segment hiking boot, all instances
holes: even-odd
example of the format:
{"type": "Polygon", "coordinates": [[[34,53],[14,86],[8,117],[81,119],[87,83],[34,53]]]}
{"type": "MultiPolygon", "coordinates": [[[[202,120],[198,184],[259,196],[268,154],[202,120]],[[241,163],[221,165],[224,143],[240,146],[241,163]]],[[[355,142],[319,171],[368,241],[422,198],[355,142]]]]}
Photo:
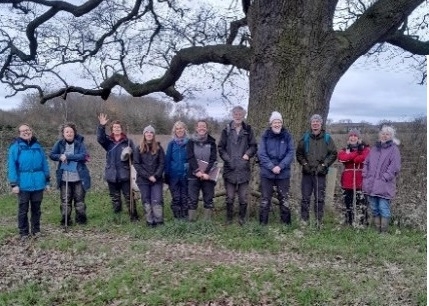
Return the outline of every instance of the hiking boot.
{"type": "Polygon", "coordinates": [[[188,213],[188,218],[190,222],[192,222],[196,221],[197,213],[197,211],[195,210],[189,210],[188,213]]]}
{"type": "Polygon", "coordinates": [[[42,238],[42,236],[41,232],[35,232],[37,233],[33,233],[33,239],[39,239],[41,236],[42,238]]]}

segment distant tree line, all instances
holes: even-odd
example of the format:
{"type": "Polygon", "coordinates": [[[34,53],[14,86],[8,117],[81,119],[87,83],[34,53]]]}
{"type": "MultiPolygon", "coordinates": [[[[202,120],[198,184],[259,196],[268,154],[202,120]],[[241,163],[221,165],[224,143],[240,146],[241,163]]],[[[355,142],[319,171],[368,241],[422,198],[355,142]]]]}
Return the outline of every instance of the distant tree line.
{"type": "Polygon", "coordinates": [[[209,116],[201,105],[192,105],[184,103],[176,104],[165,102],[149,97],[143,97],[135,98],[130,96],[116,95],[111,95],[108,100],[104,102],[100,97],[85,96],[74,94],[69,94],[66,100],[59,98],[49,101],[42,106],[36,96],[27,96],[17,108],[8,111],[0,110],[0,132],[3,137],[12,138],[16,135],[16,127],[21,123],[26,122],[32,126],[42,141],[49,136],[52,143],[52,136],[59,135],[59,127],[63,122],[71,121],[77,124],[79,133],[84,134],[94,134],[98,123],[97,117],[99,113],[107,113],[110,120],[120,120],[131,134],[140,134],[144,127],[150,124],[154,126],[157,134],[170,134],[175,121],[180,120],[186,123],[189,129],[193,132],[193,127],[197,119],[204,119],[208,121],[212,133],[219,133],[225,124],[225,120],[219,120],[209,116]]]}

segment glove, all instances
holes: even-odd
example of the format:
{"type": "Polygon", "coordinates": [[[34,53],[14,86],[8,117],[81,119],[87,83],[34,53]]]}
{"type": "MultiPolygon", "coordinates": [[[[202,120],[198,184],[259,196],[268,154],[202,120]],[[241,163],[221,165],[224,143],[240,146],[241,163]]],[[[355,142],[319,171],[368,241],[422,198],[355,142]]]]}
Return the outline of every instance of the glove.
{"type": "Polygon", "coordinates": [[[327,168],[324,164],[320,164],[317,166],[316,175],[326,175],[327,173],[327,168]]]}
{"type": "Polygon", "coordinates": [[[303,167],[303,173],[308,174],[312,174],[312,170],[309,164],[307,163],[308,164],[304,164],[303,167]]]}
{"type": "Polygon", "coordinates": [[[19,194],[20,191],[19,186],[15,186],[13,187],[12,188],[12,193],[15,194],[19,194]]]}
{"type": "Polygon", "coordinates": [[[365,144],[359,144],[358,147],[358,152],[362,152],[363,151],[365,146],[363,145],[365,144]]]}
{"type": "Polygon", "coordinates": [[[132,148],[128,146],[129,147],[126,147],[122,150],[121,155],[121,161],[127,161],[132,153],[132,148]]]}

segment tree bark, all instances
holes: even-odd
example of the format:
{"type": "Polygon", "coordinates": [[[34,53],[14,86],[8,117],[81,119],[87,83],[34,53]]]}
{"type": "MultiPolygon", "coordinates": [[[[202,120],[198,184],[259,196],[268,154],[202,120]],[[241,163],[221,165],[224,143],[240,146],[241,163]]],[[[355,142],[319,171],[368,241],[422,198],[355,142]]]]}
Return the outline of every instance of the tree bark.
{"type": "Polygon", "coordinates": [[[267,126],[270,113],[275,110],[280,112],[283,116],[285,126],[291,131],[296,139],[308,126],[307,118],[313,113],[319,113],[326,119],[329,109],[329,102],[336,84],[344,71],[335,66],[335,61],[338,42],[334,32],[330,30],[331,26],[330,17],[335,7],[327,1],[305,1],[300,3],[296,1],[255,1],[251,8],[249,19],[249,26],[252,36],[252,57],[249,75],[250,82],[249,113],[249,120],[259,133],[267,126]]]}

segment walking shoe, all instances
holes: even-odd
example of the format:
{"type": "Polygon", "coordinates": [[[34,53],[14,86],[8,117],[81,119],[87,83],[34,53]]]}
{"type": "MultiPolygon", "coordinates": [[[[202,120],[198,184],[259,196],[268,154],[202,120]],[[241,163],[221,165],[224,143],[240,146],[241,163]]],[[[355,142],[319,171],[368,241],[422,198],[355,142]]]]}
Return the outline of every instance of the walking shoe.
{"type": "Polygon", "coordinates": [[[42,236],[41,232],[35,232],[37,233],[33,233],[33,239],[37,239],[41,237],[42,237],[42,236]]]}
{"type": "Polygon", "coordinates": [[[29,239],[28,235],[24,235],[20,236],[20,242],[24,244],[25,243],[29,240],[29,239]]]}
{"type": "Polygon", "coordinates": [[[300,222],[300,226],[301,228],[305,228],[308,227],[308,221],[302,220],[300,222]]]}

